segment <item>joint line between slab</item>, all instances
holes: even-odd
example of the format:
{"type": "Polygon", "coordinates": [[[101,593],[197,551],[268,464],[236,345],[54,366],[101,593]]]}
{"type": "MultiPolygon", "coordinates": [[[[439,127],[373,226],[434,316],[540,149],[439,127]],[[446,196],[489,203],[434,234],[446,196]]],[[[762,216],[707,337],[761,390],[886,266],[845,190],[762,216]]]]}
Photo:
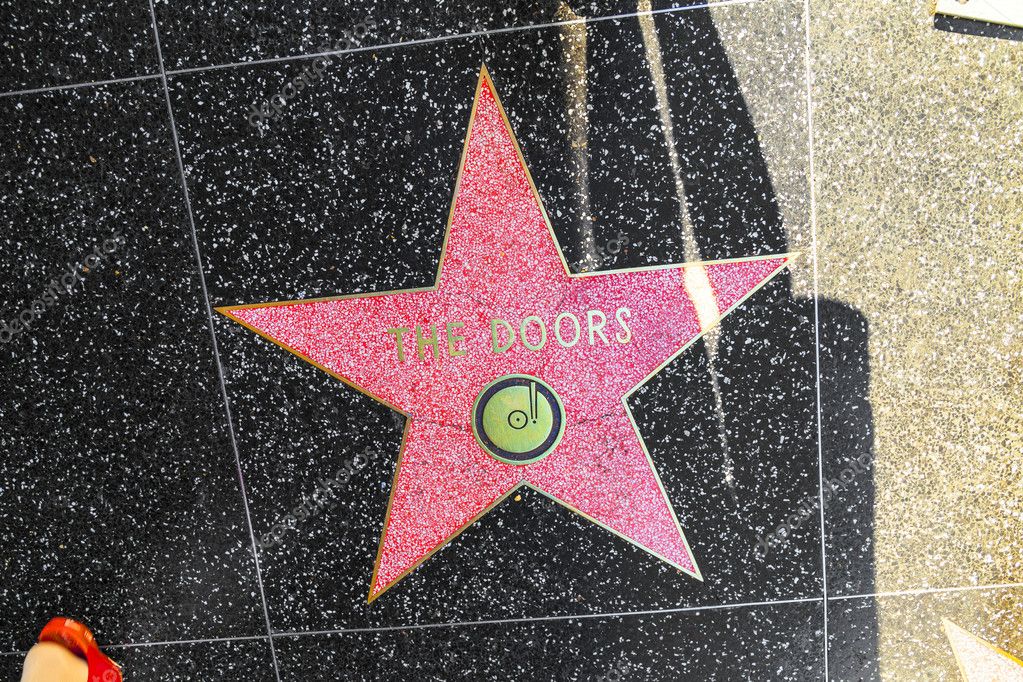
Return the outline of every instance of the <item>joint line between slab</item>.
{"type": "Polygon", "coordinates": [[[374,627],[346,628],[330,630],[281,632],[273,634],[274,638],[381,632],[407,630],[513,624],[537,622],[550,622],[609,618],[615,618],[668,615],[691,612],[761,607],[805,603],[813,603],[821,600],[816,597],[794,599],[711,605],[637,611],[526,617],[515,618],[416,624],[374,627]]]}
{"type": "Polygon", "coordinates": [[[277,63],[321,57],[422,45],[522,31],[546,29],[582,23],[594,23],[619,20],[648,15],[667,14],[704,9],[765,3],[769,0],[722,0],[715,2],[604,16],[508,27],[380,44],[342,50],[292,55],[247,61],[226,63],[166,70],[163,63],[162,50],[158,43],[157,48],[160,71],[154,74],[146,74],[101,80],[0,92],[0,98],[43,93],[54,91],[114,84],[153,79],[165,79],[169,76],[277,63]]]}
{"type": "Polygon", "coordinates": [[[202,256],[192,211],[186,173],[184,167],[168,83],[165,71],[154,0],[148,0],[161,79],[164,91],[171,135],[194,249],[201,292],[205,304],[211,341],[227,423],[228,431],[235,461],[239,486],[255,564],[257,584],[268,637],[276,681],[281,682],[275,649],[272,637],[272,630],[261,573],[255,533],[252,522],[247,493],[226,385],[225,374],[222,365],[216,336],[212,305],[210,301],[203,270],[202,256]]]}
{"type": "Polygon", "coordinates": [[[825,510],[822,432],[820,340],[818,251],[817,240],[817,219],[815,189],[814,140],[812,90],[811,27],[810,0],[804,0],[805,59],[806,101],[810,217],[813,263],[813,286],[816,404],[818,465],[819,519],[820,523],[823,635],[823,655],[824,681],[829,680],[828,586],[827,579],[827,544],[825,510]]]}

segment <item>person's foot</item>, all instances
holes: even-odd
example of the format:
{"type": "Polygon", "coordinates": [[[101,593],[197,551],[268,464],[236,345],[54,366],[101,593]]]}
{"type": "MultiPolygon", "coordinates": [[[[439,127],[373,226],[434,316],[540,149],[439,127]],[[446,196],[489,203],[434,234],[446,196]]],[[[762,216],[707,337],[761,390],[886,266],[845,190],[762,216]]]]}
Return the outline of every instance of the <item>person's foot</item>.
{"type": "Polygon", "coordinates": [[[91,631],[79,622],[64,618],[53,618],[43,629],[39,636],[39,644],[32,648],[26,660],[22,682],[122,682],[122,675],[119,667],[99,650],[91,631]]]}
{"type": "Polygon", "coordinates": [[[21,682],[88,682],[88,665],[84,659],[80,658],[61,645],[51,642],[42,642],[34,646],[27,655],[24,664],[21,682]]]}

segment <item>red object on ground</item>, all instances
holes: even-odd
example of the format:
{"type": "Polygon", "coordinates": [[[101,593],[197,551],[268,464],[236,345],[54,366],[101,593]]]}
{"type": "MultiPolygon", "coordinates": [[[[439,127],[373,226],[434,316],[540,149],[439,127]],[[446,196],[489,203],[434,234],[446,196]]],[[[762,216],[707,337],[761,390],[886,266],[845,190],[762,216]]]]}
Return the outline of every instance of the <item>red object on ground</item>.
{"type": "Polygon", "coordinates": [[[76,655],[86,660],[88,664],[88,682],[123,682],[122,674],[119,666],[101,652],[91,631],[82,624],[70,619],[57,617],[53,619],[44,627],[39,636],[39,642],[51,642],[63,646],[76,655]]]}

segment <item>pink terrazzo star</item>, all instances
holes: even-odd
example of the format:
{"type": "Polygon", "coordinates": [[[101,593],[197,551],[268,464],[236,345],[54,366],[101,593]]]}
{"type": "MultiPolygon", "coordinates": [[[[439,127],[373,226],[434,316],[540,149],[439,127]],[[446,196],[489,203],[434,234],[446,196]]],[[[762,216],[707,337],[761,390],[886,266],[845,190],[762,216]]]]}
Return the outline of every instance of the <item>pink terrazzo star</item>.
{"type": "Polygon", "coordinates": [[[628,395],[786,265],[791,255],[575,275],[568,270],[485,67],[481,72],[436,284],[431,289],[221,308],[225,315],[408,416],[369,594],[371,602],[520,486],[529,486],[701,581],[697,564],[625,403],[628,395]],[[536,377],[556,392],[563,404],[563,436],[548,454],[529,464],[507,463],[489,454],[473,434],[474,402],[488,384],[508,374],[536,377]],[[515,342],[505,351],[499,349],[512,337],[515,342]]]}

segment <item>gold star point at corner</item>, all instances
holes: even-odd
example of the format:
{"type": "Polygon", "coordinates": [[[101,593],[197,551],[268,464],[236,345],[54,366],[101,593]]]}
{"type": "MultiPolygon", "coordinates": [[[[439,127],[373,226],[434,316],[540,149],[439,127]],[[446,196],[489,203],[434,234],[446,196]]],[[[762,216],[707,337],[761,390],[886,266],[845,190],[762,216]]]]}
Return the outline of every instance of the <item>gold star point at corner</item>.
{"type": "Polygon", "coordinates": [[[1023,661],[1004,650],[975,635],[944,617],[942,624],[947,638],[952,649],[964,682],[1023,682],[1023,661]]]}
{"type": "Polygon", "coordinates": [[[258,334],[407,416],[368,596],[371,603],[491,509],[525,485],[694,578],[704,579],[629,409],[627,396],[788,265],[793,254],[588,273],[570,272],[491,79],[484,66],[478,81],[434,286],[428,288],[221,308],[217,310],[258,334]]]}

